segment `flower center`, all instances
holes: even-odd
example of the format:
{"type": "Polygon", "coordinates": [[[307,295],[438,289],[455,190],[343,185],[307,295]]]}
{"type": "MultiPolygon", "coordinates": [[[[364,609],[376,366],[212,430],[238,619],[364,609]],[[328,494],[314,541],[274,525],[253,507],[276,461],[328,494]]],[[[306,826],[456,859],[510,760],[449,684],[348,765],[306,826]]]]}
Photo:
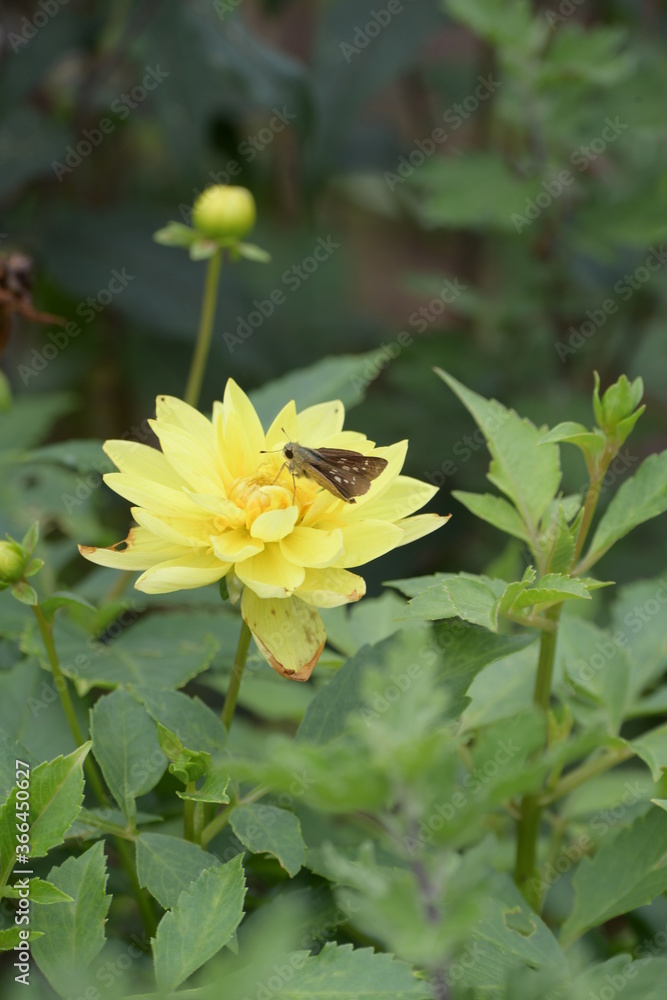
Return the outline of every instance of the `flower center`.
{"type": "Polygon", "coordinates": [[[269,470],[263,470],[253,475],[238,479],[233,483],[229,492],[229,498],[239,507],[244,510],[246,518],[246,527],[249,529],[257,517],[266,511],[289,508],[294,503],[293,490],[274,482],[276,473],[269,470]]]}

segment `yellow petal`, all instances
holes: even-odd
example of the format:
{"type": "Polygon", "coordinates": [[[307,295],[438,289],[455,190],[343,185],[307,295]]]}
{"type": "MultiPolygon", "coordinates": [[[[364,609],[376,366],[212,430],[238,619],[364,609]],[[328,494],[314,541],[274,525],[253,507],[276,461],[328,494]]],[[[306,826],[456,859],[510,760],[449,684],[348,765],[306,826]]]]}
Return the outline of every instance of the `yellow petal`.
{"type": "Polygon", "coordinates": [[[167,593],[183,589],[194,589],[220,580],[231,568],[231,564],[222,562],[212,554],[191,552],[190,554],[162,562],[149,569],[139,577],[135,584],[135,588],[145,593],[167,593]]]}
{"type": "Polygon", "coordinates": [[[179,515],[194,517],[207,518],[208,514],[190,498],[184,490],[178,490],[164,485],[156,481],[122,473],[106,473],[103,478],[106,484],[117,493],[132,503],[142,507],[148,508],[156,514],[179,515]]]}
{"type": "Polygon", "coordinates": [[[166,515],[158,516],[142,508],[134,507],[130,509],[133,517],[140,526],[147,529],[154,535],[169,543],[187,548],[192,547],[207,548],[209,544],[209,526],[205,520],[177,517],[173,517],[166,515]]]}
{"type": "Polygon", "coordinates": [[[396,522],[396,526],[401,528],[403,532],[403,538],[400,544],[404,545],[429,534],[447,522],[451,517],[451,515],[443,516],[433,513],[418,515],[396,522]]]}
{"type": "Polygon", "coordinates": [[[363,433],[352,431],[344,430],[327,437],[322,443],[324,446],[358,451],[363,454],[369,454],[375,446],[375,442],[368,439],[363,433]]]}
{"type": "Polygon", "coordinates": [[[348,517],[351,521],[357,518],[370,518],[394,522],[411,514],[425,505],[438,492],[438,488],[410,477],[399,475],[386,491],[363,506],[356,505],[348,511],[348,517]]]}
{"type": "Polygon", "coordinates": [[[236,564],[235,571],[240,580],[260,597],[267,598],[279,598],[288,596],[304,581],[305,569],[295,566],[284,558],[277,543],[269,543],[262,552],[236,564]]]}
{"type": "Polygon", "coordinates": [[[280,546],[282,553],[288,560],[296,565],[307,567],[326,567],[335,561],[341,554],[343,550],[343,537],[340,529],[326,530],[299,525],[286,537],[281,541],[280,546]]]}
{"type": "Polygon", "coordinates": [[[302,585],[296,590],[296,595],[309,604],[318,607],[335,607],[358,600],[364,596],[366,587],[364,579],[344,569],[332,568],[323,569],[307,569],[302,585]]]}
{"type": "Polygon", "coordinates": [[[371,453],[375,456],[385,458],[388,463],[387,467],[371,485],[370,490],[363,496],[357,497],[356,504],[348,506],[348,516],[354,517],[360,510],[386,493],[398,477],[402,469],[407,451],[408,442],[405,440],[389,446],[377,448],[371,453]]]}
{"type": "Polygon", "coordinates": [[[211,541],[215,554],[221,559],[233,562],[245,560],[261,552],[264,547],[264,542],[251,538],[244,527],[226,531],[217,536],[211,536],[211,541]]]}
{"type": "Polygon", "coordinates": [[[288,440],[298,440],[299,430],[297,419],[295,402],[292,400],[285,405],[275,418],[269,428],[266,435],[266,450],[274,450],[280,448],[288,440]]]}
{"type": "Polygon", "coordinates": [[[231,484],[231,477],[222,465],[200,441],[178,427],[158,421],[149,420],[149,424],[153,429],[160,442],[163,453],[171,466],[189,486],[199,493],[225,495],[227,486],[231,484]]]}
{"type": "Polygon", "coordinates": [[[225,388],[222,411],[218,411],[216,430],[221,453],[232,476],[237,477],[251,475],[257,468],[261,457],[260,453],[265,447],[265,436],[258,416],[250,400],[233,379],[229,379],[225,388]]]}
{"type": "Polygon", "coordinates": [[[150,479],[175,489],[181,489],[184,484],[183,480],[171,466],[162,452],[157,449],[137,442],[122,440],[108,440],[103,444],[103,449],[122,473],[150,479]]]}
{"type": "Polygon", "coordinates": [[[339,433],[342,429],[345,416],[344,404],[339,400],[314,405],[303,410],[298,415],[298,442],[312,448],[321,447],[325,439],[339,433]]]}
{"type": "Polygon", "coordinates": [[[201,442],[211,453],[215,453],[215,438],[211,421],[196,409],[178,398],[170,396],[162,395],[157,397],[156,404],[156,418],[158,422],[180,427],[192,437],[201,442]]]}
{"type": "Polygon", "coordinates": [[[243,618],[253,634],[256,643],[261,653],[270,665],[283,676],[293,680],[307,681],[325,645],[326,635],[322,620],[316,610],[294,597],[283,599],[262,599],[245,587],[241,602],[241,610],[243,618]]]}
{"type": "Polygon", "coordinates": [[[402,530],[390,522],[375,520],[364,520],[343,525],[342,530],[344,552],[337,565],[344,567],[354,567],[362,565],[385,554],[392,549],[402,544],[403,534],[402,530]]]}
{"type": "Polygon", "coordinates": [[[250,531],[252,536],[266,542],[272,542],[280,540],[291,532],[299,515],[299,510],[295,505],[285,508],[265,511],[257,516],[253,522],[250,531]]]}
{"type": "Polygon", "coordinates": [[[97,565],[129,571],[144,570],[166,560],[182,556],[187,550],[182,546],[172,544],[139,527],[130,529],[126,540],[108,548],[101,548],[79,545],[80,554],[97,565]]]}
{"type": "Polygon", "coordinates": [[[245,525],[245,512],[232,501],[216,495],[192,494],[188,494],[194,503],[203,510],[207,511],[223,519],[228,522],[228,526],[235,528],[245,525]]]}

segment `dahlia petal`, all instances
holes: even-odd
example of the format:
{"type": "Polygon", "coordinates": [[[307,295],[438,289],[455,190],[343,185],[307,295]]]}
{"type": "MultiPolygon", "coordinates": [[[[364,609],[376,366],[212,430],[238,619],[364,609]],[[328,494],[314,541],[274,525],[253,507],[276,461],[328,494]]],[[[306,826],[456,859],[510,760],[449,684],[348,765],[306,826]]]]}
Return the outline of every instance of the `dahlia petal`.
{"type": "Polygon", "coordinates": [[[285,558],[296,565],[314,568],[326,567],[336,560],[341,554],[343,550],[343,535],[339,529],[328,530],[306,527],[299,525],[286,537],[281,540],[280,545],[281,551],[285,558]]]}
{"type": "Polygon", "coordinates": [[[285,405],[272,422],[266,435],[266,450],[275,450],[279,448],[288,440],[298,440],[299,430],[299,425],[297,419],[296,408],[294,400],[292,400],[285,405]]]}
{"type": "Polygon", "coordinates": [[[270,543],[258,554],[235,564],[235,571],[240,580],[261,598],[283,598],[288,596],[303,582],[306,572],[303,567],[297,567],[284,558],[277,543],[270,543]]]}
{"type": "Polygon", "coordinates": [[[224,563],[211,553],[191,554],[159,563],[142,574],[135,583],[135,588],[146,593],[167,593],[183,589],[195,589],[220,580],[231,568],[231,563],[224,563]]]}
{"type": "Polygon", "coordinates": [[[335,400],[310,406],[298,413],[298,424],[299,442],[313,449],[322,446],[325,439],[341,432],[345,416],[344,404],[339,400],[335,400]]]}
{"type": "Polygon", "coordinates": [[[375,446],[375,442],[369,439],[363,434],[359,432],[343,430],[329,436],[320,442],[320,446],[332,447],[358,451],[363,454],[367,454],[371,452],[375,446]]]}
{"type": "Polygon", "coordinates": [[[242,616],[252,633],[259,651],[273,669],[283,676],[292,680],[307,681],[325,645],[326,633],[320,616],[316,610],[294,597],[283,599],[262,599],[246,587],[243,592],[241,603],[242,616]]]}
{"type": "Polygon", "coordinates": [[[205,520],[179,517],[173,517],[166,515],[158,516],[142,508],[132,507],[131,511],[133,518],[139,525],[166,542],[186,548],[197,547],[209,547],[209,540],[208,527],[205,520]]]}
{"type": "Polygon", "coordinates": [[[341,529],[343,538],[344,552],[337,564],[342,567],[354,567],[362,565],[385,554],[402,543],[403,531],[390,522],[378,520],[364,519],[364,520],[343,525],[341,529]]]}
{"type": "Polygon", "coordinates": [[[245,512],[232,501],[216,495],[208,495],[192,493],[188,494],[193,502],[203,510],[225,519],[230,527],[236,528],[245,525],[245,512]]]}
{"type": "Polygon", "coordinates": [[[149,424],[153,429],[160,442],[163,453],[171,466],[189,486],[198,492],[208,494],[226,494],[226,485],[232,484],[228,471],[222,468],[222,464],[212,457],[211,452],[197,439],[177,426],[151,420],[149,424]]]}
{"type": "Polygon", "coordinates": [[[392,445],[374,449],[373,456],[385,458],[388,463],[387,467],[376,480],[372,482],[369,491],[364,496],[358,497],[355,506],[348,509],[358,514],[359,509],[366,506],[386,493],[398,477],[404,464],[408,444],[407,439],[392,445]]]}
{"type": "Polygon", "coordinates": [[[411,514],[426,504],[438,491],[437,487],[431,485],[410,477],[399,475],[385,492],[371,500],[357,510],[357,505],[349,511],[348,517],[351,521],[357,518],[369,518],[394,522],[411,514]]]}
{"type": "Polygon", "coordinates": [[[184,484],[182,479],[169,463],[161,451],[157,449],[141,443],[127,440],[108,440],[103,445],[103,449],[122,474],[133,475],[153,480],[174,489],[181,489],[184,484]]]}
{"type": "Polygon", "coordinates": [[[170,543],[141,527],[135,527],[130,530],[126,539],[108,548],[100,548],[92,546],[79,545],[80,554],[97,565],[129,571],[144,570],[166,560],[184,555],[187,550],[182,546],[170,543]],[[118,549],[119,545],[125,545],[124,549],[118,549]]]}
{"type": "Polygon", "coordinates": [[[260,539],[264,542],[274,542],[283,538],[291,532],[299,516],[299,510],[295,505],[285,508],[265,511],[256,517],[250,529],[250,534],[255,538],[260,539]]]}
{"type": "Polygon", "coordinates": [[[181,428],[192,437],[203,443],[210,452],[215,454],[215,438],[211,421],[195,408],[175,397],[162,395],[156,398],[156,417],[158,424],[163,423],[181,428]]]}
{"type": "Polygon", "coordinates": [[[251,538],[246,528],[239,528],[226,531],[217,536],[211,536],[210,540],[217,558],[233,562],[245,560],[261,552],[264,547],[264,542],[251,538]]]}
{"type": "Polygon", "coordinates": [[[149,479],[123,473],[107,473],[103,477],[106,484],[117,493],[137,506],[149,509],[157,514],[176,515],[183,515],[191,517],[207,517],[206,512],[192,500],[185,490],[178,490],[149,479]]]}
{"type": "Polygon", "coordinates": [[[396,522],[396,526],[401,528],[403,532],[403,538],[399,544],[404,545],[429,534],[447,522],[451,517],[451,515],[442,516],[434,513],[425,513],[427,514],[416,515],[396,522]]]}
{"type": "Polygon", "coordinates": [[[224,394],[222,413],[222,453],[232,476],[238,477],[252,474],[259,464],[260,453],[265,447],[265,435],[259,418],[249,398],[232,379],[228,379],[224,394]]]}
{"type": "Polygon", "coordinates": [[[317,607],[335,607],[358,600],[365,595],[366,586],[363,578],[344,569],[330,567],[323,569],[307,569],[303,583],[296,589],[295,594],[308,604],[317,607]]]}

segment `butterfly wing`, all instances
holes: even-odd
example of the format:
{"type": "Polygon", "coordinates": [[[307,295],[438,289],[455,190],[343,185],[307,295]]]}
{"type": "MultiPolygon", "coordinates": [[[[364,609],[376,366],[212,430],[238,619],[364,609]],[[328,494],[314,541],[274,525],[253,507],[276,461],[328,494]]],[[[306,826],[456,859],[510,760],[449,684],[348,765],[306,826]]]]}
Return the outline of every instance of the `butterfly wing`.
{"type": "Polygon", "coordinates": [[[370,488],[371,482],[379,476],[387,466],[387,460],[378,457],[366,456],[358,452],[345,449],[322,448],[320,449],[308,449],[309,457],[307,468],[308,474],[324,488],[340,499],[353,504],[355,496],[364,496],[370,488]]]}

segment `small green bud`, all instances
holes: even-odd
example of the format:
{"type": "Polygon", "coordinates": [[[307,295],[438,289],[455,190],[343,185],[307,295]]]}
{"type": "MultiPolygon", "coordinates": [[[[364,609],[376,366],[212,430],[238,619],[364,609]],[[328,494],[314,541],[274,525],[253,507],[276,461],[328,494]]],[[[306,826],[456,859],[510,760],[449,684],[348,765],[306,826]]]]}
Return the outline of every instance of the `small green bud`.
{"type": "MultiPolygon", "coordinates": [[[[633,415],[643,395],[643,379],[637,378],[631,383],[625,375],[621,375],[617,382],[608,387],[600,400],[599,393],[599,376],[595,372],[595,386],[593,396],[594,413],[599,426],[608,434],[613,434],[619,425],[633,415]]],[[[635,419],[640,415],[636,414],[635,419]]]]}
{"type": "Polygon", "coordinates": [[[26,565],[26,554],[18,543],[11,541],[0,541],[0,587],[3,588],[17,582],[23,577],[26,565]]]}
{"type": "Polygon", "coordinates": [[[200,233],[211,239],[236,240],[243,238],[253,228],[256,218],[256,208],[253,196],[245,187],[222,185],[215,185],[206,189],[195,201],[192,214],[192,223],[200,233]]]}

